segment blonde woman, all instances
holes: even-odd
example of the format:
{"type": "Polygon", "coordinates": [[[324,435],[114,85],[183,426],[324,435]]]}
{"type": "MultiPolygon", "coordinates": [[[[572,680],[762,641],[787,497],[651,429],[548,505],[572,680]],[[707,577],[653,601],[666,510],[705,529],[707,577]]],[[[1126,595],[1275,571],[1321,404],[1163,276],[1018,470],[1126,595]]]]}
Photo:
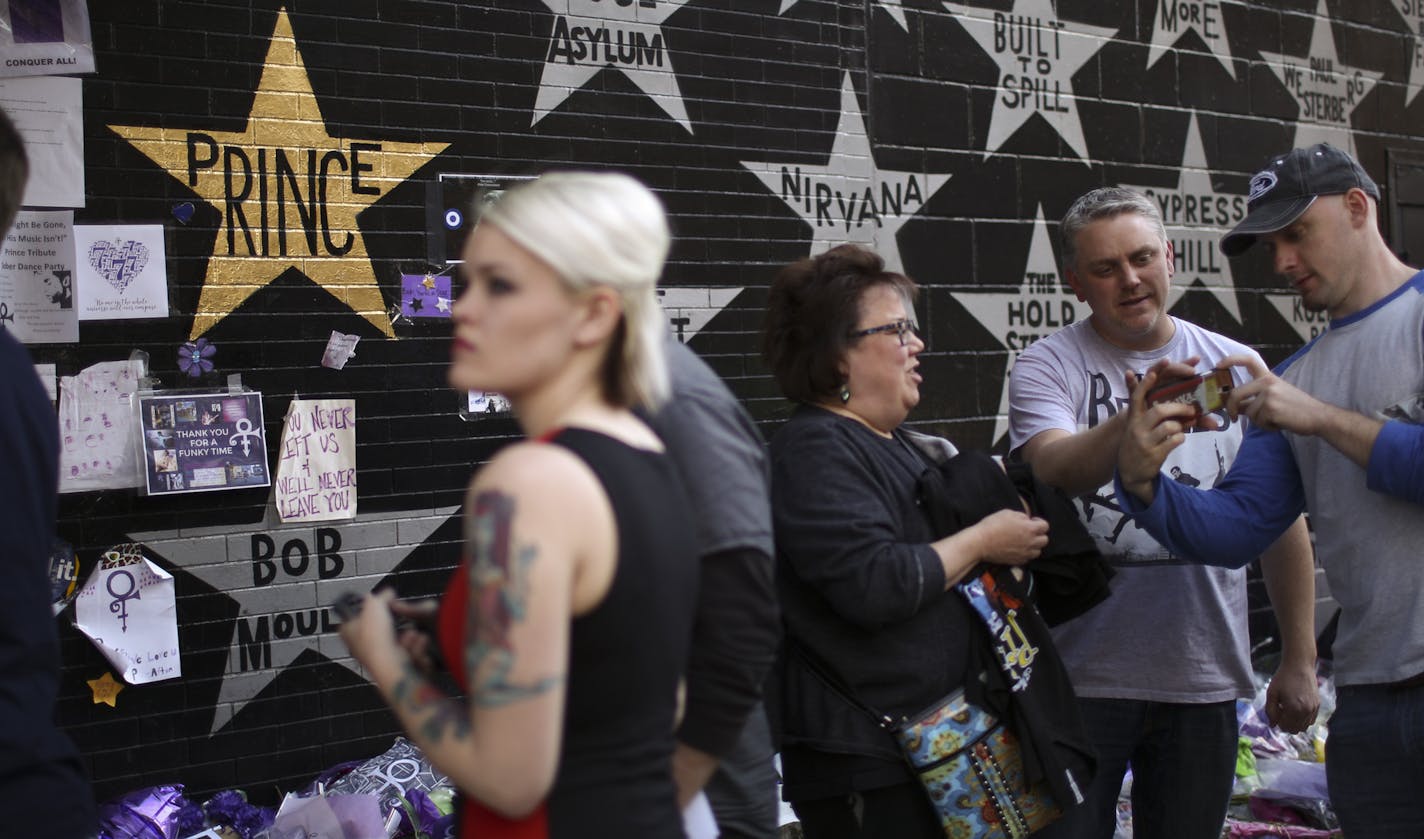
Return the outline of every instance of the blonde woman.
{"type": "Polygon", "coordinates": [[[690,512],[661,442],[629,409],[658,404],[667,388],[655,286],[670,244],[660,202],[634,179],[614,174],[561,173],[512,189],[484,211],[463,252],[466,289],[454,307],[455,330],[449,381],[455,387],[506,394],[529,440],[504,449],[476,475],[467,494],[465,552],[439,610],[439,645],[466,698],[449,697],[428,679],[418,641],[397,636],[392,612],[410,612],[388,592],[373,594],[341,632],[410,737],[462,792],[461,836],[582,836],[663,837],[683,835],[670,770],[678,682],[687,657],[698,571],[690,512]]]}

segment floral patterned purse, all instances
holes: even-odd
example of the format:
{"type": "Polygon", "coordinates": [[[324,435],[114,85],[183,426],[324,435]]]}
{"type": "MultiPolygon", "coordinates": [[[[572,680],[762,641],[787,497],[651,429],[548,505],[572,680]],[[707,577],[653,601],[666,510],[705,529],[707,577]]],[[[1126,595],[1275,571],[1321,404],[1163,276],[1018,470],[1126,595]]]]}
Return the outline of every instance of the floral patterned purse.
{"type": "Polygon", "coordinates": [[[1000,719],[968,701],[962,688],[958,688],[922,712],[898,720],[864,703],[815,654],[790,638],[787,646],[835,693],[870,716],[893,736],[904,758],[921,783],[949,839],[1021,839],[1059,818],[1063,813],[1044,783],[1028,789],[1018,739],[1000,719]]]}
{"type": "Polygon", "coordinates": [[[923,785],[946,833],[952,839],[1021,839],[1060,817],[1063,813],[1046,789],[1038,787],[1028,789],[1017,739],[998,718],[968,702],[960,688],[926,710],[893,726],[892,731],[903,753],[923,785]]]}

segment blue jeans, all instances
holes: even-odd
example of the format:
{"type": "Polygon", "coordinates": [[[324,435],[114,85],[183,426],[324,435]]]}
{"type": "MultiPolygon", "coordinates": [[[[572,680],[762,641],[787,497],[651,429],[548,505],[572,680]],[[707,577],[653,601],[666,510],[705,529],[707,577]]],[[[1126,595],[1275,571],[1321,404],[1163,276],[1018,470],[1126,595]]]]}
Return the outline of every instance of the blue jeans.
{"type": "Polygon", "coordinates": [[[1375,839],[1414,838],[1424,836],[1424,811],[1418,798],[1424,789],[1424,685],[1401,689],[1387,686],[1341,686],[1337,692],[1337,708],[1330,721],[1326,750],[1327,777],[1332,804],[1346,836],[1375,839]]]}
{"type": "Polygon", "coordinates": [[[1116,804],[1127,768],[1132,766],[1133,839],[1219,839],[1233,786],[1238,734],[1234,701],[1204,704],[1174,704],[1135,700],[1079,699],[1087,733],[1098,754],[1097,774],[1085,795],[1085,803],[1068,811],[1063,818],[1036,834],[1034,839],[1112,839],[1116,823],[1116,804]]]}

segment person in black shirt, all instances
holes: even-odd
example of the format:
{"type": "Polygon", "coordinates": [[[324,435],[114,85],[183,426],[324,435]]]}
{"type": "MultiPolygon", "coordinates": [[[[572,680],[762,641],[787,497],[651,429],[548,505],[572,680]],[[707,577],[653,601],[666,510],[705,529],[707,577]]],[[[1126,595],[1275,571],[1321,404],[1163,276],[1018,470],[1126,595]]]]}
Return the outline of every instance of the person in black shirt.
{"type": "MultiPolygon", "coordinates": [[[[7,835],[75,839],[92,836],[98,828],[93,796],[75,745],[53,723],[53,710],[60,680],[59,642],[51,604],[48,559],[53,545],[58,508],[59,441],[57,419],[25,348],[0,327],[0,531],[5,534],[6,585],[0,587],[0,807],[7,835]],[[38,806],[39,802],[58,802],[60,806],[38,806]]],[[[7,117],[0,111],[0,233],[8,231],[22,200],[28,167],[20,137],[7,117]]]]}
{"type": "Polygon", "coordinates": [[[964,601],[948,590],[980,562],[1019,566],[1036,557],[1047,543],[1048,524],[1017,510],[1001,510],[945,538],[934,540],[930,520],[916,502],[917,481],[926,465],[899,428],[920,398],[919,354],[925,346],[917,332],[912,303],[917,286],[905,275],[885,271],[882,259],[864,247],[844,245],[785,267],[772,282],[765,329],[765,355],[781,389],[799,407],[771,442],[773,519],[786,643],[777,683],[785,798],[793,804],[808,839],[831,837],[943,837],[942,829],[918,780],[912,776],[890,735],[815,674],[807,660],[819,661],[866,704],[894,715],[917,713],[965,682],[973,617],[964,601]]]}
{"type": "Polygon", "coordinates": [[[651,421],[681,477],[695,511],[701,563],[698,602],[686,679],[686,704],[672,765],[680,802],[685,805],[701,790],[706,792],[721,839],[771,839],[777,832],[776,778],[769,727],[760,697],[779,642],[780,623],[773,578],[773,547],[766,452],[756,426],[721,379],[697,354],[670,334],[665,342],[671,385],[671,397],[651,421]]]}

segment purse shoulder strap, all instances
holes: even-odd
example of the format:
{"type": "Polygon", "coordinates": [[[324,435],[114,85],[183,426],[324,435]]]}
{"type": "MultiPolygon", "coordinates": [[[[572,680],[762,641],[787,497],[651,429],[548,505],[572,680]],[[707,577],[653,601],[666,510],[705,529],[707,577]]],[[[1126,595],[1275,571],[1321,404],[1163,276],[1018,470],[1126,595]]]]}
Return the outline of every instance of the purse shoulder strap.
{"type": "Polygon", "coordinates": [[[896,723],[893,718],[861,700],[840,677],[831,670],[819,656],[793,637],[788,635],[784,638],[787,646],[827,688],[851,705],[870,716],[878,725],[887,730],[894,730],[896,723]]]}

